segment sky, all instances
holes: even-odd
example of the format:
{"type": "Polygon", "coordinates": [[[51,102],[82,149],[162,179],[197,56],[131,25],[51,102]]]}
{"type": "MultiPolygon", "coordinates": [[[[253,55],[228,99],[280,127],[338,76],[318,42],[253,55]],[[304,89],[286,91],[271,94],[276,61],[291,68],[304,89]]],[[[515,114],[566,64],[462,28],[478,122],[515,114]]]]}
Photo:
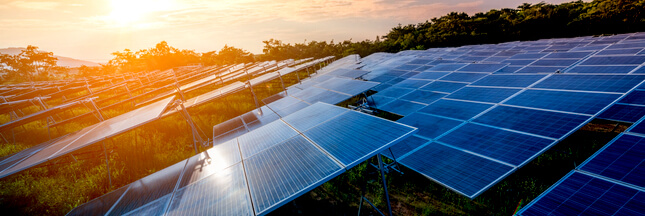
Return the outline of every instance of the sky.
{"type": "MultiPolygon", "coordinates": [[[[35,46],[58,55],[97,62],[105,62],[112,58],[111,53],[128,49],[135,51],[150,48],[162,41],[167,41],[170,46],[202,52],[219,50],[225,45],[241,48],[256,54],[262,53],[263,40],[277,39],[287,43],[301,43],[307,41],[341,41],[346,40],[361,41],[367,39],[374,40],[399,24],[416,24],[454,11],[472,14],[500,8],[515,8],[522,3],[537,3],[543,0],[336,0],[67,0],[50,1],[46,0],[26,1],[0,0],[0,48],[35,46]]],[[[558,4],[572,0],[546,0],[547,3],[558,4]]]]}

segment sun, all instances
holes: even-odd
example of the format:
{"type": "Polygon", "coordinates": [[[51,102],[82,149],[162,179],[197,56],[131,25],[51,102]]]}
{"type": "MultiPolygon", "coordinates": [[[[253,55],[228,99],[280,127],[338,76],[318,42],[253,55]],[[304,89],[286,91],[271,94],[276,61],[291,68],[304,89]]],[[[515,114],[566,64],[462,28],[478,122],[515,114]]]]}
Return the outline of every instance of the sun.
{"type": "Polygon", "coordinates": [[[120,24],[131,24],[140,21],[144,20],[149,13],[167,10],[171,9],[173,4],[172,0],[111,0],[111,4],[112,10],[109,16],[110,20],[114,21],[120,24]]]}

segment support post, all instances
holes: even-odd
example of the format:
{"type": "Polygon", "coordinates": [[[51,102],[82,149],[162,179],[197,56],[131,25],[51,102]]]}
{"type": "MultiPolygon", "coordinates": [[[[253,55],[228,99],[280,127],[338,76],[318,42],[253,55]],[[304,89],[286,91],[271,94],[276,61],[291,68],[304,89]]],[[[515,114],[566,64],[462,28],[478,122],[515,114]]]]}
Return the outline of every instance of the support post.
{"type": "Polygon", "coordinates": [[[385,173],[383,164],[380,153],[379,155],[378,153],[377,157],[379,165],[380,174],[382,179],[383,188],[385,193],[386,201],[389,215],[392,216],[392,211],[389,196],[387,186],[385,173]]]}
{"type": "Polygon", "coordinates": [[[96,110],[100,121],[104,121],[105,120],[100,110],[93,100],[94,99],[89,99],[90,102],[94,108],[96,110]]]}
{"type": "Polygon", "coordinates": [[[203,143],[203,140],[189,114],[181,101],[179,101],[179,106],[181,107],[183,115],[191,128],[192,133],[193,137],[195,154],[199,154],[199,151],[197,147],[197,143],[203,143]]]}
{"type": "Polygon", "coordinates": [[[253,97],[256,107],[257,108],[261,107],[259,105],[259,104],[258,100],[253,90],[253,88],[250,82],[248,80],[247,83],[249,86],[249,88],[253,97]]]}
{"type": "Polygon", "coordinates": [[[281,75],[280,72],[277,72],[280,80],[281,82],[281,86],[286,95],[288,96],[287,89],[285,88],[283,80],[281,75]]]}
{"type": "Polygon", "coordinates": [[[107,173],[109,181],[109,185],[111,189],[112,186],[111,175],[110,169],[108,156],[106,148],[104,144],[104,141],[101,141],[102,147],[104,151],[106,164],[107,169],[107,173]]]}

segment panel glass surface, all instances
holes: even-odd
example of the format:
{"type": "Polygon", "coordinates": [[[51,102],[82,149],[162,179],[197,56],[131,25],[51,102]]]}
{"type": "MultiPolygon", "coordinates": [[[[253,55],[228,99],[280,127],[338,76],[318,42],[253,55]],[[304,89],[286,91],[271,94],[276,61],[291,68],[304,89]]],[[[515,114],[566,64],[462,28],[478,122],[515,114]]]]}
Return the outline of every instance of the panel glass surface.
{"type": "Polygon", "coordinates": [[[582,65],[637,65],[642,64],[645,60],[645,56],[604,56],[600,57],[592,57],[579,64],[582,65]]]}
{"type": "Polygon", "coordinates": [[[273,208],[278,207],[280,203],[293,199],[295,194],[303,193],[314,188],[316,186],[342,172],[343,168],[314,146],[301,136],[296,136],[270,148],[245,160],[244,164],[250,189],[254,207],[256,214],[261,214],[273,208]]]}
{"type": "Polygon", "coordinates": [[[538,110],[536,110],[503,106],[498,106],[479,117],[473,121],[476,122],[509,129],[550,137],[558,139],[576,128],[590,118],[587,116],[538,110]]]}
{"type": "Polygon", "coordinates": [[[501,177],[506,175],[513,170],[513,167],[509,166],[503,164],[461,151],[436,143],[432,143],[400,160],[400,163],[440,183],[469,197],[474,197],[482,190],[494,183],[501,177]]]}
{"type": "Polygon", "coordinates": [[[641,187],[645,187],[645,137],[634,136],[627,134],[622,134],[619,138],[608,144],[608,146],[603,149],[584,164],[579,169],[621,181],[641,187]]]}
{"type": "Polygon", "coordinates": [[[490,75],[472,84],[476,86],[489,86],[510,87],[527,87],[541,79],[547,75],[490,75]]]}
{"type": "Polygon", "coordinates": [[[405,116],[418,110],[426,106],[426,105],[418,103],[406,101],[404,100],[395,100],[391,102],[379,107],[379,109],[400,115],[405,116]]]}
{"type": "Polygon", "coordinates": [[[470,123],[469,123],[447,134],[438,140],[450,145],[458,147],[514,165],[519,166],[552,143],[553,140],[546,139],[499,129],[470,123]]]}
{"type": "Polygon", "coordinates": [[[398,122],[415,127],[419,129],[418,135],[431,139],[435,138],[462,123],[463,122],[459,121],[433,116],[417,112],[405,117],[398,120],[398,122]]]}
{"type": "Polygon", "coordinates": [[[645,79],[645,76],[623,75],[579,75],[555,74],[554,75],[542,81],[533,87],[535,88],[558,89],[589,91],[614,92],[626,92],[638,84],[645,79]]]}
{"type": "Polygon", "coordinates": [[[284,121],[297,130],[302,132],[310,129],[325,121],[333,118],[339,115],[349,111],[349,110],[341,107],[319,103],[316,103],[295,113],[283,118],[284,121]]]}
{"type": "Polygon", "coordinates": [[[454,92],[461,88],[462,88],[467,85],[466,83],[448,82],[439,81],[435,81],[419,89],[422,89],[420,90],[434,91],[450,93],[454,92]]]}
{"type": "Polygon", "coordinates": [[[498,88],[474,87],[466,87],[446,97],[447,98],[466,100],[486,102],[493,103],[498,103],[502,101],[516,93],[520,91],[520,89],[498,88]]]}
{"type": "Polygon", "coordinates": [[[469,72],[495,72],[507,66],[507,64],[498,64],[482,63],[478,63],[476,64],[470,64],[464,67],[459,69],[458,71],[469,72]]]}
{"type": "Polygon", "coordinates": [[[466,82],[473,82],[480,79],[481,78],[487,76],[487,74],[483,73],[462,73],[454,72],[443,77],[439,80],[449,81],[466,82]]]}
{"type": "Polygon", "coordinates": [[[296,136],[298,133],[293,129],[281,121],[275,121],[253,131],[253,133],[248,133],[238,137],[238,141],[243,158],[247,158],[253,155],[292,137],[296,136]]]}
{"type": "Polygon", "coordinates": [[[538,108],[571,112],[586,114],[594,114],[598,112],[621,96],[620,94],[589,93],[581,92],[555,91],[541,90],[527,90],[503,103],[507,104],[521,106],[538,108]]]}
{"type": "Polygon", "coordinates": [[[637,106],[622,104],[615,104],[600,114],[598,117],[599,118],[614,120],[628,122],[634,122],[638,121],[641,117],[645,116],[645,106],[637,106]]]}
{"type": "Polygon", "coordinates": [[[429,104],[449,94],[435,92],[420,90],[416,90],[412,92],[401,97],[401,99],[418,102],[426,104],[429,104]]]}
{"type": "Polygon", "coordinates": [[[437,115],[464,120],[468,120],[473,117],[482,112],[493,106],[494,105],[488,104],[478,103],[461,101],[449,100],[442,99],[418,111],[420,112],[437,115]]]}

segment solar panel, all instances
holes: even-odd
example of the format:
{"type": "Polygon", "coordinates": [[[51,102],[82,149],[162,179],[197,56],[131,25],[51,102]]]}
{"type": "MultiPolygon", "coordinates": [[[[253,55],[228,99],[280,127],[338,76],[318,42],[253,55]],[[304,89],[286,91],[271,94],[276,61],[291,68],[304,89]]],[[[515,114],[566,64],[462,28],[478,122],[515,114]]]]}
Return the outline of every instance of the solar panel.
{"type": "Polygon", "coordinates": [[[439,81],[435,81],[419,89],[423,90],[434,91],[450,93],[457,91],[457,90],[462,88],[468,84],[466,83],[453,82],[439,81]]]}
{"type": "Polygon", "coordinates": [[[443,71],[450,72],[455,71],[467,65],[468,64],[462,63],[445,63],[441,64],[438,64],[431,68],[425,71],[443,71]]]}
{"type": "Polygon", "coordinates": [[[614,104],[605,111],[601,113],[598,117],[599,118],[619,121],[628,122],[635,122],[642,117],[645,116],[645,106],[638,106],[623,104],[614,104]]]}
{"type": "Polygon", "coordinates": [[[420,73],[415,75],[409,78],[414,79],[420,79],[433,80],[438,79],[450,73],[448,72],[422,72],[420,73]]]}
{"type": "Polygon", "coordinates": [[[535,215],[557,215],[561,214],[572,215],[635,215],[642,214],[645,203],[645,192],[614,183],[600,178],[596,178],[574,171],[572,171],[563,179],[553,186],[544,194],[539,197],[529,205],[518,212],[518,215],[528,216],[535,215]]]}
{"type": "Polygon", "coordinates": [[[398,120],[398,122],[418,128],[419,128],[418,135],[431,139],[433,139],[457,126],[461,124],[461,121],[434,116],[416,112],[412,114],[398,120]]]}
{"type": "Polygon", "coordinates": [[[489,104],[461,101],[442,99],[418,111],[419,112],[436,115],[452,118],[463,120],[468,120],[480,113],[488,109],[494,105],[489,104]]]}
{"type": "Polygon", "coordinates": [[[503,106],[498,106],[475,119],[474,122],[486,124],[502,128],[506,128],[554,138],[558,139],[565,135],[576,128],[590,118],[582,115],[559,113],[555,112],[529,109],[503,106]]]}
{"type": "Polygon", "coordinates": [[[507,64],[489,63],[478,63],[476,64],[469,64],[459,69],[458,71],[469,72],[495,72],[507,66],[507,64]]]}
{"type": "Polygon", "coordinates": [[[139,126],[156,119],[163,113],[174,99],[174,97],[170,97],[165,99],[140,108],[132,111],[87,127],[79,131],[53,143],[22,161],[13,165],[13,166],[0,171],[0,177],[5,177],[12,174],[37,165],[48,161],[87,146],[105,139],[119,134],[139,126]]]}
{"type": "Polygon", "coordinates": [[[486,77],[485,77],[478,81],[473,83],[472,85],[477,86],[489,86],[512,87],[527,87],[541,79],[547,75],[491,75],[486,77]]]}
{"type": "Polygon", "coordinates": [[[540,59],[531,64],[531,66],[562,66],[564,67],[569,66],[573,64],[579,60],[577,59],[540,59]]]}
{"type": "Polygon", "coordinates": [[[639,65],[645,62],[645,56],[604,56],[600,57],[591,57],[579,64],[582,65],[635,65],[639,65]]]}
{"type": "Polygon", "coordinates": [[[645,79],[645,76],[641,75],[577,75],[555,74],[540,82],[533,88],[559,89],[568,90],[593,91],[610,92],[617,92],[624,93],[628,91],[645,79]]]}
{"type": "Polygon", "coordinates": [[[448,81],[467,82],[473,82],[480,79],[481,78],[487,76],[487,74],[481,73],[459,73],[455,72],[447,75],[441,78],[440,80],[448,81]]]}
{"type": "Polygon", "coordinates": [[[476,124],[468,123],[447,134],[439,139],[441,142],[467,150],[511,164],[518,166],[538,153],[553,142],[553,140],[528,135],[476,124]]]}
{"type": "Polygon", "coordinates": [[[392,101],[379,107],[379,109],[400,115],[405,116],[418,110],[426,106],[425,104],[421,104],[419,103],[402,100],[394,100],[392,101]]]}
{"type": "Polygon", "coordinates": [[[438,182],[443,185],[456,191],[468,197],[472,198],[481,193],[484,189],[489,187],[501,176],[507,175],[513,171],[513,167],[491,160],[474,155],[467,152],[436,143],[431,143],[401,159],[400,163],[421,174],[438,182]]]}
{"type": "Polygon", "coordinates": [[[485,102],[494,103],[498,103],[502,101],[520,91],[519,89],[503,88],[476,87],[466,87],[446,97],[447,98],[465,100],[485,102]]]}
{"type": "Polygon", "coordinates": [[[374,96],[383,96],[397,98],[401,96],[409,93],[413,91],[414,91],[414,89],[406,88],[405,88],[392,87],[388,88],[378,92],[379,93],[374,94],[374,96]]]}
{"type": "Polygon", "coordinates": [[[642,165],[645,163],[645,137],[635,136],[627,134],[623,134],[614,140],[583,164],[578,169],[603,176],[641,187],[645,187],[645,166],[642,165]]]}
{"type": "Polygon", "coordinates": [[[638,66],[575,66],[568,70],[566,73],[603,73],[622,74],[626,74],[630,72],[638,66]]]}
{"type": "Polygon", "coordinates": [[[504,104],[545,109],[587,114],[594,114],[613,102],[621,96],[620,94],[591,93],[585,92],[554,91],[548,90],[534,90],[530,89],[523,92],[504,102],[504,104]]]}

